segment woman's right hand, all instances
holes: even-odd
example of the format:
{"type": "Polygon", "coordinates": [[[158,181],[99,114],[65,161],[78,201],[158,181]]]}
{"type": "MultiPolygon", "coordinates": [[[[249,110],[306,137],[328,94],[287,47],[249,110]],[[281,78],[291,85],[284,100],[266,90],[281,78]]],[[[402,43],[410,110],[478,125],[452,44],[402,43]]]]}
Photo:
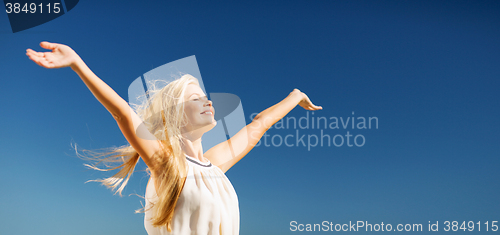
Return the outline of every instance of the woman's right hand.
{"type": "Polygon", "coordinates": [[[299,95],[302,98],[298,105],[299,105],[305,109],[314,111],[315,110],[320,110],[323,108],[320,106],[314,105],[310,100],[308,96],[304,93],[297,89],[295,89],[290,93],[294,94],[295,93],[299,95]]]}
{"type": "Polygon", "coordinates": [[[27,49],[26,55],[33,61],[39,65],[43,67],[51,69],[54,68],[61,68],[76,65],[77,61],[81,60],[77,53],[72,49],[68,46],[62,44],[54,43],[50,43],[45,41],[40,43],[40,47],[51,50],[53,51],[49,52],[37,52],[31,49],[27,49]]]}

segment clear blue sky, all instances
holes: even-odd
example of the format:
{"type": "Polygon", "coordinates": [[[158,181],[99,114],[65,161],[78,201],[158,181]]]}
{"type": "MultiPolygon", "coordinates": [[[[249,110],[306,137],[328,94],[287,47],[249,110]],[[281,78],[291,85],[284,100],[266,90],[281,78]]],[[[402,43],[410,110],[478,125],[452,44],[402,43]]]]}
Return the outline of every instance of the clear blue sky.
{"type": "Polygon", "coordinates": [[[324,110],[312,112],[296,107],[287,117],[324,117],[330,120],[364,117],[378,117],[378,128],[362,129],[339,125],[338,129],[306,129],[294,128],[269,130],[268,144],[290,134],[289,145],[258,146],[226,173],[239,197],[242,235],[265,234],[292,234],[290,223],[313,224],[327,221],[338,224],[360,221],[376,224],[422,224],[426,232],[429,221],[439,221],[439,232],[444,232],[444,221],[481,221],[481,231],[485,231],[485,221],[500,221],[500,144],[500,105],[500,3],[495,1],[211,1],[81,1],[75,8],[59,18],[37,27],[13,34],[5,12],[0,12],[0,96],[2,101],[0,142],[2,153],[0,159],[0,234],[145,234],[142,214],[134,214],[134,210],[140,208],[142,199],[131,194],[144,195],[147,178],[142,161],[121,198],[97,183],[83,182],[111,175],[86,169],[69,144],[75,142],[83,148],[94,149],[127,144],[114,120],[71,69],[48,70],[40,67],[26,57],[25,49],[44,50],[38,46],[43,40],[70,45],[84,60],[94,72],[126,99],[130,83],[145,72],[169,62],[195,54],[207,92],[225,92],[239,95],[248,124],[250,116],[282,100],[296,87],[305,93],[324,110]],[[323,144],[308,148],[293,140],[297,134],[312,138],[323,135],[346,137],[347,132],[353,137],[360,134],[366,140],[363,146],[323,144]]]}

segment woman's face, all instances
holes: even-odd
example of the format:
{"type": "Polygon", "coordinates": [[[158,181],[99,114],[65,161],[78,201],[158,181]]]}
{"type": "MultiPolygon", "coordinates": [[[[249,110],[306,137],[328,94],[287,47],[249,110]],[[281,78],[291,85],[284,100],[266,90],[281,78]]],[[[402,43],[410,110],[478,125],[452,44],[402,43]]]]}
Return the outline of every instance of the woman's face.
{"type": "Polygon", "coordinates": [[[184,111],[188,119],[188,124],[183,128],[183,132],[192,132],[194,131],[203,133],[207,132],[217,125],[217,123],[214,118],[215,111],[212,105],[212,102],[208,100],[202,89],[198,85],[194,84],[189,84],[185,90],[184,99],[184,111]]]}

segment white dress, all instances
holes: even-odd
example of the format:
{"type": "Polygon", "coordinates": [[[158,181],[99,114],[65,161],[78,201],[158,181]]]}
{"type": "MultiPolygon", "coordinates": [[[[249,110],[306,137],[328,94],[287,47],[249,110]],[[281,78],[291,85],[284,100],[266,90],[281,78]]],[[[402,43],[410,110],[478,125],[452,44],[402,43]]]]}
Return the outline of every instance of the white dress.
{"type": "MultiPolygon", "coordinates": [[[[188,172],[186,180],[174,210],[174,214],[171,225],[172,233],[168,232],[165,226],[161,227],[154,227],[150,220],[152,217],[152,210],[146,210],[144,224],[148,235],[222,235],[239,235],[239,207],[237,195],[232,185],[226,176],[219,167],[212,165],[210,161],[204,163],[195,158],[186,155],[186,160],[188,168],[188,172]]],[[[149,180],[146,190],[146,209],[157,199],[157,196],[153,181],[149,180]]]]}

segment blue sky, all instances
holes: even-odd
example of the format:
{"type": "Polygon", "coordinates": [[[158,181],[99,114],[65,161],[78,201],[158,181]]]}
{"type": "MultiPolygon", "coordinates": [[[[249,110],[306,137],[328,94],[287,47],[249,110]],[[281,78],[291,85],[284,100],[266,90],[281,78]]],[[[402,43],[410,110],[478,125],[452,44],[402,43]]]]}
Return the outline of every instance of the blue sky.
{"type": "Polygon", "coordinates": [[[17,33],[12,33],[6,12],[0,13],[0,62],[2,114],[0,173],[0,234],[145,234],[142,214],[133,214],[140,207],[142,198],[130,194],[144,195],[147,178],[142,161],[121,198],[97,183],[83,182],[111,175],[86,169],[69,145],[74,142],[84,149],[96,149],[127,144],[112,116],[92,95],[77,75],[69,68],[53,70],[41,68],[26,57],[25,49],[44,50],[38,46],[42,40],[70,45],[95,73],[127,100],[128,85],[138,77],[151,69],[195,54],[207,92],[227,92],[240,96],[247,123],[251,122],[250,115],[261,111],[285,98],[296,87],[324,110],[310,112],[298,106],[286,117],[313,117],[339,118],[378,117],[378,128],[364,129],[350,128],[328,129],[272,128],[266,133],[277,142],[288,135],[311,137],[326,134],[330,136],[362,135],[365,141],[363,146],[314,146],[258,146],[226,173],[239,196],[241,234],[294,234],[289,223],[316,224],[326,221],[338,224],[360,221],[376,224],[422,224],[426,234],[428,222],[439,223],[439,231],[444,233],[445,221],[468,221],[481,222],[481,232],[486,230],[485,221],[500,221],[499,125],[500,105],[500,5],[498,1],[255,1],[247,2],[159,1],[115,3],[83,0],[72,10],[51,22],[17,33]]]}

